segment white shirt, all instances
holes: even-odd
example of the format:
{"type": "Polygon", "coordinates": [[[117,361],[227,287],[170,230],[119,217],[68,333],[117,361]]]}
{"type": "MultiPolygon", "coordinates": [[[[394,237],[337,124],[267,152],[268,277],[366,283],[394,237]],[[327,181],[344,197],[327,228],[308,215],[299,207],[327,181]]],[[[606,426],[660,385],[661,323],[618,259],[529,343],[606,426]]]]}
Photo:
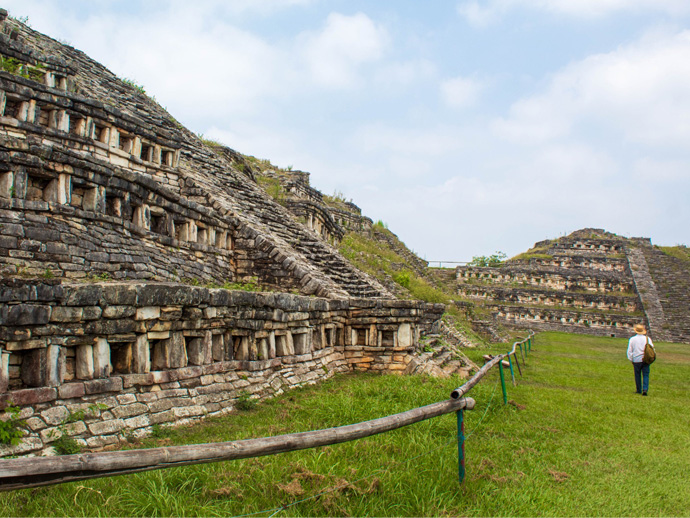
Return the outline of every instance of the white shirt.
{"type": "MultiPolygon", "coordinates": [[[[628,347],[627,352],[627,356],[630,361],[634,363],[638,363],[642,362],[645,346],[647,342],[647,335],[637,334],[630,338],[628,347]]],[[[653,346],[652,340],[649,338],[649,343],[653,346]]]]}

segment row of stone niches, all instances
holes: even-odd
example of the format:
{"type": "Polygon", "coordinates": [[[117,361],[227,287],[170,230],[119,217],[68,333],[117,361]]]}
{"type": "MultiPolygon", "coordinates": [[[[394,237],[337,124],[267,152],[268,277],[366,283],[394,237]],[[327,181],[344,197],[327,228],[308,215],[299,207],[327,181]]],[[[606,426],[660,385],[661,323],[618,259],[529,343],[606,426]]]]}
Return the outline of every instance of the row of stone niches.
{"type": "Polygon", "coordinates": [[[87,211],[101,213],[132,222],[135,226],[182,241],[202,244],[228,250],[233,250],[233,239],[229,228],[217,228],[205,222],[171,214],[163,208],[141,202],[131,203],[129,192],[119,192],[115,195],[110,195],[104,186],[90,184],[84,180],[66,173],[51,176],[47,174],[43,176],[21,170],[0,173],[0,197],[24,199],[28,201],[38,201],[69,206],[87,211]]]}
{"type": "Polygon", "coordinates": [[[55,106],[31,99],[25,100],[15,97],[0,90],[0,115],[22,121],[33,123],[45,128],[58,130],[79,137],[91,138],[96,143],[113,150],[120,150],[124,154],[137,157],[150,164],[171,167],[177,167],[180,152],[145,140],[140,137],[102,121],[90,117],[68,112],[55,106]]]}
{"type": "Polygon", "coordinates": [[[526,273],[507,270],[499,271],[495,268],[490,271],[467,269],[458,266],[456,275],[459,283],[465,280],[470,281],[474,279],[495,284],[524,283],[524,285],[543,286],[558,289],[584,289],[597,292],[608,292],[612,291],[627,292],[633,289],[631,282],[626,279],[614,280],[600,280],[594,277],[574,274],[570,276],[567,271],[562,274],[553,274],[537,271],[526,273]],[[570,280],[571,276],[575,280],[570,280]]]}
{"type": "MultiPolygon", "coordinates": [[[[56,386],[68,381],[104,378],[114,375],[146,373],[226,361],[259,361],[311,353],[325,348],[344,344],[344,327],[333,324],[326,324],[315,328],[307,327],[259,332],[239,330],[169,331],[96,339],[94,343],[67,347],[52,344],[42,348],[6,351],[0,349],[0,392],[30,387],[56,386]]],[[[396,330],[392,328],[375,331],[367,327],[349,328],[353,345],[376,345],[385,347],[398,345],[396,330]]],[[[409,324],[404,324],[404,336],[409,334],[409,324]]],[[[400,343],[407,342],[401,335],[400,343]]]]}

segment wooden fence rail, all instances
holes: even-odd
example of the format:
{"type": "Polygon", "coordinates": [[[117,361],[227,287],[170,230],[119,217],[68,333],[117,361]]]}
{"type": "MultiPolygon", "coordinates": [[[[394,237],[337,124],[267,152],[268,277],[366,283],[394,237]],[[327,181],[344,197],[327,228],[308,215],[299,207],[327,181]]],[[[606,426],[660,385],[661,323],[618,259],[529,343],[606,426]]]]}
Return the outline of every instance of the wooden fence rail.
{"type": "Polygon", "coordinates": [[[475,401],[471,398],[447,400],[386,417],[346,426],[271,437],[216,443],[121,451],[89,453],[51,457],[37,457],[0,460],[0,491],[27,488],[93,478],[119,475],[186,465],[232,460],[269,455],[346,442],[393,430],[401,427],[449,413],[474,408],[475,401]]]}

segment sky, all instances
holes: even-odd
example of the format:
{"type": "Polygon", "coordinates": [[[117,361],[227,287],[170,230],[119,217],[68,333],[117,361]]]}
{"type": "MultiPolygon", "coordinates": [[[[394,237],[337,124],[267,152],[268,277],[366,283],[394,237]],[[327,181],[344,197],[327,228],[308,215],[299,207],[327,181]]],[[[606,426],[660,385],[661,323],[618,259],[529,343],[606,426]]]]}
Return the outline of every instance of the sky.
{"type": "Polygon", "coordinates": [[[26,17],[33,28],[80,49],[118,75],[136,81],[187,128],[246,154],[268,159],[277,166],[310,172],[312,185],[326,194],[343,193],[375,221],[381,220],[420,256],[430,261],[464,261],[501,251],[512,257],[541,240],[555,238],[584,227],[600,228],[628,237],[644,236],[661,245],[690,244],[690,0],[197,0],[193,2],[173,0],[1,0],[0,5],[16,17],[26,17]]]}

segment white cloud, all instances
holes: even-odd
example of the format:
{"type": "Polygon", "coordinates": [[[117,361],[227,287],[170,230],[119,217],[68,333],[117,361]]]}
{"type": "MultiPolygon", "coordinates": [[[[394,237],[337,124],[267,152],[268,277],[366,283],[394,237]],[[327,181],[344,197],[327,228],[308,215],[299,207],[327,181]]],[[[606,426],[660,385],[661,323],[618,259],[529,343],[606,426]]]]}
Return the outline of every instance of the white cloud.
{"type": "Polygon", "coordinates": [[[426,81],[434,80],[438,73],[437,66],[434,62],[424,59],[417,59],[399,62],[385,62],[378,66],[374,74],[374,79],[377,85],[390,90],[390,88],[398,88],[426,81]]]}
{"type": "Polygon", "coordinates": [[[690,3],[685,0],[490,0],[481,2],[477,0],[461,1],[457,6],[457,13],[472,25],[479,27],[484,27],[492,23],[516,9],[527,9],[580,18],[598,18],[623,12],[640,13],[651,12],[658,12],[676,15],[690,13],[690,3]]]}
{"type": "Polygon", "coordinates": [[[357,129],[352,139],[352,147],[370,153],[405,156],[418,155],[425,158],[446,156],[453,154],[466,147],[468,141],[471,137],[471,129],[464,130],[457,127],[443,125],[413,128],[399,127],[383,124],[368,124],[357,129]]]}
{"type": "Polygon", "coordinates": [[[359,67],[364,64],[380,60],[383,56],[389,40],[387,31],[364,14],[360,13],[350,16],[332,12],[328,17],[324,26],[319,32],[309,32],[301,35],[299,47],[313,80],[323,86],[339,88],[355,86],[359,81],[359,67]]]}
{"type": "Polygon", "coordinates": [[[516,140],[537,143],[573,135],[580,126],[589,128],[593,132],[609,131],[633,142],[658,145],[681,144],[690,140],[690,39],[690,30],[675,34],[652,34],[639,41],[606,54],[595,55],[570,65],[554,75],[543,93],[518,101],[511,107],[510,115],[495,121],[494,128],[499,135],[516,140]]]}
{"type": "Polygon", "coordinates": [[[454,108],[465,108],[472,105],[477,99],[483,87],[483,83],[475,78],[456,77],[442,82],[440,87],[442,96],[447,105],[454,108]]]}

